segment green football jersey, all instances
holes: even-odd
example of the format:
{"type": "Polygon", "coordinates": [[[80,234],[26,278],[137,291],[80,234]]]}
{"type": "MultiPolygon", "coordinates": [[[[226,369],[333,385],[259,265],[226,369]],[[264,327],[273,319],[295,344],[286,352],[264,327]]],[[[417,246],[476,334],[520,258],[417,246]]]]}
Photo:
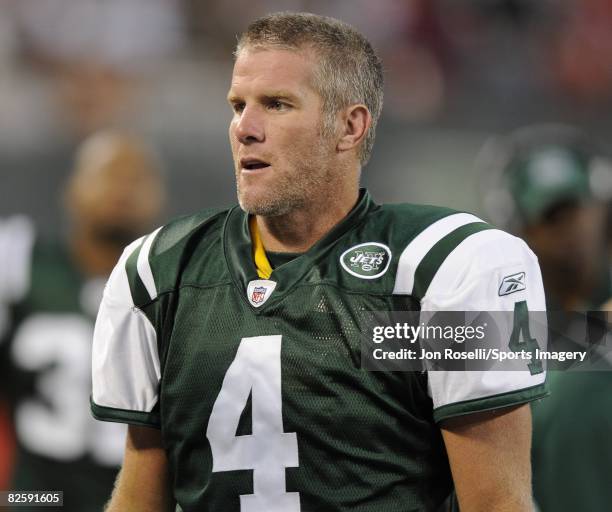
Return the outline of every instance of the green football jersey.
{"type": "Polygon", "coordinates": [[[128,246],[107,284],[94,335],[92,412],[99,419],[160,428],[168,457],[175,498],[184,512],[307,512],[444,510],[454,489],[438,422],[453,416],[526,402],[544,395],[544,375],[526,372],[370,372],[361,368],[360,339],[365,320],[372,311],[457,310],[512,310],[516,301],[527,301],[531,310],[545,310],[540,274],[535,257],[522,241],[489,226],[473,215],[436,207],[408,205],[379,206],[363,191],[356,207],[309,251],[276,268],[269,279],[259,279],[253,260],[248,217],[239,207],[179,219],[128,246]],[[525,271],[525,281],[515,294],[498,294],[503,277],[525,271]]]}
{"type": "Polygon", "coordinates": [[[551,372],[550,377],[551,398],[536,404],[533,408],[534,437],[533,441],[533,476],[534,496],[542,512],[602,511],[610,509],[612,502],[612,488],[609,483],[612,469],[612,458],[610,448],[610,434],[612,430],[612,375],[606,371],[587,372],[551,372]]]}
{"type": "MultiPolygon", "coordinates": [[[[16,216],[0,223],[0,307],[4,312],[3,331],[0,335],[1,393],[9,397],[17,445],[11,488],[18,491],[51,490],[64,492],[64,510],[74,512],[99,512],[108,499],[122,458],[125,439],[125,427],[93,421],[89,412],[91,349],[95,316],[102,296],[104,279],[87,280],[76,268],[64,245],[44,241],[35,236],[27,221],[16,216]]],[[[17,510],[39,510],[39,507],[21,507],[17,510]]]]}

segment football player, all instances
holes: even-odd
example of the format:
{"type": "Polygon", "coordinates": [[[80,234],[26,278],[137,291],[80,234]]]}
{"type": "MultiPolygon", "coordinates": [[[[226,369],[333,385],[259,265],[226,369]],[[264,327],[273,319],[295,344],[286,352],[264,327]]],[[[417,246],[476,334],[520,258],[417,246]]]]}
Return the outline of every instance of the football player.
{"type": "Polygon", "coordinates": [[[69,219],[66,241],[52,242],[36,234],[30,222],[24,217],[12,217],[0,223],[0,308],[4,313],[3,342],[0,346],[2,365],[2,393],[10,396],[17,443],[16,459],[11,488],[17,491],[47,490],[64,491],[64,509],[75,512],[100,511],[106,501],[123,455],[125,429],[118,425],[95,422],[89,413],[91,346],[95,317],[102,295],[104,283],[128,241],[151,229],[159,214],[164,194],[155,159],[138,139],[115,132],[97,133],[84,142],[78,153],[74,170],[70,177],[65,196],[69,219]]]}
{"type": "Polygon", "coordinates": [[[92,410],[97,419],[129,423],[124,463],[107,511],[173,511],[176,502],[184,512],[293,512],[445,510],[455,506],[454,489],[462,510],[531,511],[530,412],[526,403],[545,395],[544,372],[504,371],[368,372],[360,367],[360,337],[364,312],[400,310],[545,310],[542,283],[536,258],[526,244],[467,213],[415,205],[379,206],[359,185],[360,173],[372,150],[376,124],[382,108],[383,66],[366,38],[340,21],[309,14],[279,13],[254,21],[238,41],[228,100],[234,114],[228,130],[235,166],[239,207],[205,211],[177,220],[128,245],[108,282],[94,333],[92,410]],[[510,291],[500,286],[511,275],[523,276],[510,291]]]}
{"type": "MultiPolygon", "coordinates": [[[[611,294],[609,259],[606,244],[606,210],[612,194],[612,164],[586,134],[574,127],[555,124],[542,124],[522,128],[507,136],[493,138],[483,148],[481,161],[482,171],[495,175],[488,193],[490,214],[525,239],[538,256],[546,286],[548,309],[557,313],[550,315],[551,346],[574,345],[582,350],[589,348],[584,339],[587,331],[585,311],[600,309],[611,294]],[[502,202],[509,207],[500,211],[502,202]]],[[[608,371],[565,371],[552,373],[549,382],[552,397],[534,405],[534,443],[533,448],[535,497],[542,511],[568,512],[578,510],[607,510],[612,502],[612,489],[609,484],[612,471],[610,428],[612,421],[612,374],[608,371]]],[[[606,368],[601,358],[599,369],[606,368]]]]}
{"type": "Polygon", "coordinates": [[[549,310],[575,311],[599,308],[612,294],[606,235],[607,204],[612,196],[612,163],[585,133],[569,125],[546,123],[524,127],[508,135],[491,137],[481,150],[478,161],[482,177],[484,205],[489,216],[499,225],[525,239],[538,257],[544,280],[549,310]]]}

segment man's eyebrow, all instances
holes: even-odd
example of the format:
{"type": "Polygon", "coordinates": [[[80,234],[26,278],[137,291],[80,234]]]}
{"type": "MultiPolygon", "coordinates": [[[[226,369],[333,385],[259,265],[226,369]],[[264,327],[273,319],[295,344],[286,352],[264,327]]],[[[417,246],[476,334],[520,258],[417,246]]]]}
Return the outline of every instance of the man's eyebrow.
{"type": "Polygon", "coordinates": [[[294,99],[296,98],[295,94],[293,94],[287,91],[279,90],[278,91],[274,91],[266,94],[262,94],[262,98],[272,99],[270,98],[279,99],[294,99]]]}
{"type": "MultiPolygon", "coordinates": [[[[277,91],[273,91],[260,95],[259,100],[282,99],[294,101],[297,99],[296,95],[287,91],[279,90],[277,91]]],[[[230,104],[238,102],[244,100],[238,95],[230,92],[227,96],[227,100],[230,104]]]]}

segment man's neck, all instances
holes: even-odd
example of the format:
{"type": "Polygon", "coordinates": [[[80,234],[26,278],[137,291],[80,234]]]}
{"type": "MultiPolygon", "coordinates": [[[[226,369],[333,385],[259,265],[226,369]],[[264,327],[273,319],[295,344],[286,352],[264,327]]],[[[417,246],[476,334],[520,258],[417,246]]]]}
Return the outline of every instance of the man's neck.
{"type": "Polygon", "coordinates": [[[357,203],[359,196],[359,191],[357,186],[348,190],[343,194],[338,194],[333,200],[309,205],[305,208],[295,210],[285,215],[273,217],[257,216],[257,225],[263,245],[267,251],[291,253],[301,253],[305,252],[324,236],[343,219],[344,219],[357,203]]]}

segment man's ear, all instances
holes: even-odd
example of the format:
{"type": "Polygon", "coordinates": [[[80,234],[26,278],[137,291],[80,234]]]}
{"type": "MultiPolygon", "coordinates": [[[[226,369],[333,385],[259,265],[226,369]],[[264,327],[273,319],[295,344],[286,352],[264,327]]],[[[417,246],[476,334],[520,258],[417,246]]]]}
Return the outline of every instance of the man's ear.
{"type": "Polygon", "coordinates": [[[372,117],[367,107],[362,104],[356,104],[346,108],[341,117],[342,127],[337,145],[337,151],[347,151],[358,147],[366,135],[372,123],[372,117]]]}

